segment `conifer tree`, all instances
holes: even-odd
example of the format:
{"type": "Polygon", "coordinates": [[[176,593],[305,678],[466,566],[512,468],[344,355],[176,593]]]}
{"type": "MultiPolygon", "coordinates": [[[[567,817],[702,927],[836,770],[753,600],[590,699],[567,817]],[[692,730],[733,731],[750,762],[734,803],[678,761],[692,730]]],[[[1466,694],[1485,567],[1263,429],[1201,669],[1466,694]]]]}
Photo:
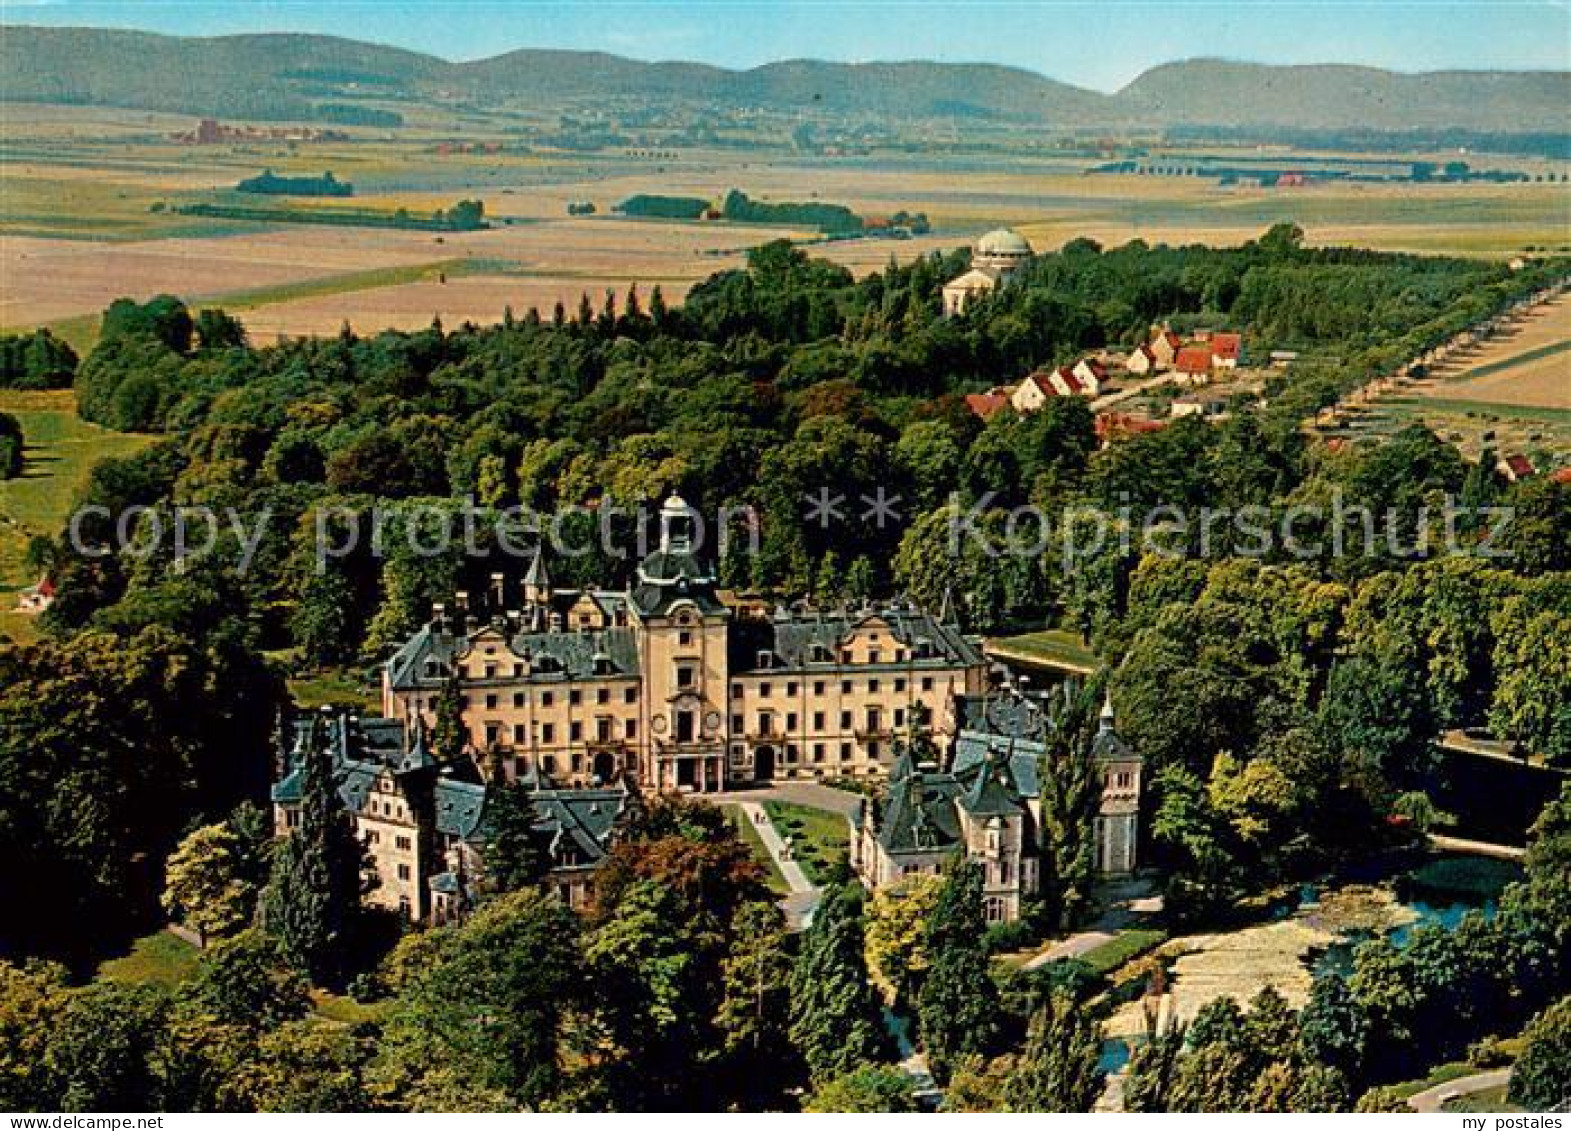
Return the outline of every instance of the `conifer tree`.
{"type": "Polygon", "coordinates": [[[1027,1042],[1004,1089],[1007,1109],[1014,1112],[1090,1112],[1103,1091],[1104,1079],[1099,1066],[1103,1031],[1086,1007],[1063,994],[1047,996],[1031,1020],[1027,1042]]]}
{"type": "Polygon", "coordinates": [[[455,672],[445,681],[434,706],[435,717],[432,732],[432,752],[439,761],[454,762],[462,757],[467,741],[467,732],[463,720],[464,698],[458,674],[455,672]]]}
{"type": "Polygon", "coordinates": [[[1042,783],[1041,804],[1041,891],[1047,922],[1059,929],[1070,929],[1088,905],[1095,873],[1094,824],[1101,794],[1088,728],[1087,698],[1084,694],[1063,704],[1049,730],[1047,745],[1039,778],[1042,783]]]}
{"type": "Polygon", "coordinates": [[[952,1068],[966,1055],[987,1055],[995,1038],[1000,1005],[997,989],[990,976],[980,866],[959,856],[948,866],[944,884],[926,930],[929,970],[918,996],[919,1029],[931,1070],[940,1082],[947,1081],[952,1068]]]}
{"type": "Polygon", "coordinates": [[[546,870],[544,855],[534,833],[536,815],[533,801],[524,785],[513,783],[493,786],[487,815],[491,833],[484,855],[486,886],[495,892],[515,891],[539,883],[546,870]]]}
{"type": "Polygon", "coordinates": [[[337,788],[328,742],[313,720],[303,755],[299,824],[275,852],[271,877],[262,901],[262,920],[265,931],[277,940],[284,959],[318,985],[341,985],[349,966],[362,891],[363,848],[354,835],[337,788]]]}
{"type": "Polygon", "coordinates": [[[791,977],[791,1038],[805,1058],[814,1084],[821,1084],[879,1059],[887,1044],[865,964],[860,907],[856,893],[843,885],[827,889],[803,940],[791,977]]]}

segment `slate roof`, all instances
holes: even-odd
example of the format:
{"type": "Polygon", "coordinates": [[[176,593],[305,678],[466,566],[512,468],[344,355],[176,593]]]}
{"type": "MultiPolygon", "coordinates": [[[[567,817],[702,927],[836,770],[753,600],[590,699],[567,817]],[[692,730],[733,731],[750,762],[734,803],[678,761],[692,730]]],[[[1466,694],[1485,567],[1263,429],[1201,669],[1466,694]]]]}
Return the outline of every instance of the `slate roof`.
{"type": "Polygon", "coordinates": [[[485,832],[485,812],[488,788],[482,783],[444,777],[439,779],[434,790],[435,826],[439,832],[464,840],[481,839],[485,832]]]}
{"type": "Polygon", "coordinates": [[[990,760],[978,764],[971,783],[959,802],[972,817],[1004,816],[1018,813],[1023,806],[1020,795],[1009,778],[1007,762],[994,762],[990,760]]]}
{"type": "Polygon", "coordinates": [[[294,720],[288,752],[288,769],[271,790],[272,801],[283,804],[298,803],[301,797],[303,771],[301,755],[313,732],[328,745],[332,753],[340,797],[351,812],[361,812],[377,777],[385,771],[409,779],[435,770],[438,764],[430,752],[423,727],[407,738],[404,723],[395,719],[361,718],[341,712],[294,720]]]}
{"type": "MultiPolygon", "coordinates": [[[[388,771],[407,781],[424,777],[432,781],[430,818],[437,832],[465,841],[482,842],[489,836],[488,809],[489,788],[472,762],[439,764],[427,753],[421,727],[405,743],[405,723],[389,719],[358,719],[340,714],[325,719],[325,734],[318,730],[333,752],[340,796],[349,812],[361,813],[376,777],[388,771]]],[[[535,812],[535,828],[557,866],[590,867],[603,858],[634,795],[626,787],[571,789],[558,787],[547,776],[538,773],[521,782],[530,790],[535,812]]],[[[302,771],[299,757],[314,721],[306,718],[295,723],[290,771],[273,787],[274,802],[289,805],[300,801],[302,771]]],[[[418,806],[418,795],[407,795],[418,806]]]]}
{"type": "MultiPolygon", "coordinates": [[[[632,629],[625,627],[612,627],[597,631],[521,632],[503,636],[509,649],[529,665],[524,681],[549,682],[611,676],[635,677],[639,674],[638,651],[632,629]],[[607,671],[597,671],[598,660],[608,661],[607,671]]],[[[434,623],[423,626],[386,663],[393,690],[440,687],[447,679],[455,662],[469,651],[476,636],[497,629],[493,624],[468,632],[451,632],[441,625],[434,623]]],[[[518,682],[509,672],[498,680],[518,682]]]]}
{"type": "Polygon", "coordinates": [[[917,771],[899,780],[891,780],[888,794],[879,823],[878,841],[889,853],[943,852],[960,844],[961,830],[954,803],[963,791],[962,783],[951,774],[934,774],[917,771]]]}
{"type": "Polygon", "coordinates": [[[608,851],[618,824],[629,806],[631,794],[625,787],[591,789],[547,789],[537,792],[533,798],[536,814],[536,832],[546,835],[552,859],[568,866],[587,867],[599,862],[608,851]]]}
{"type": "Polygon", "coordinates": [[[714,573],[692,552],[663,549],[650,555],[641,562],[637,571],[637,580],[629,595],[631,605],[643,617],[664,616],[679,602],[691,601],[705,614],[723,614],[728,611],[716,594],[714,573]]]}
{"type": "Polygon", "coordinates": [[[1037,798],[1040,794],[1039,764],[1044,752],[1043,744],[972,731],[962,731],[957,737],[954,749],[951,771],[958,776],[968,776],[991,761],[1001,759],[1006,761],[1010,776],[1018,793],[1024,798],[1037,798]]]}
{"type": "Polygon", "coordinates": [[[805,672],[834,670],[839,664],[839,646],[870,619],[879,618],[887,624],[892,637],[907,649],[907,658],[895,663],[892,652],[887,666],[903,668],[974,666],[985,662],[978,648],[954,624],[947,624],[909,602],[897,601],[857,610],[820,610],[805,604],[778,608],[770,619],[737,623],[731,632],[730,667],[733,674],[764,671],[786,671],[805,672]],[[769,667],[759,667],[758,656],[765,651],[772,657],[769,667]]]}

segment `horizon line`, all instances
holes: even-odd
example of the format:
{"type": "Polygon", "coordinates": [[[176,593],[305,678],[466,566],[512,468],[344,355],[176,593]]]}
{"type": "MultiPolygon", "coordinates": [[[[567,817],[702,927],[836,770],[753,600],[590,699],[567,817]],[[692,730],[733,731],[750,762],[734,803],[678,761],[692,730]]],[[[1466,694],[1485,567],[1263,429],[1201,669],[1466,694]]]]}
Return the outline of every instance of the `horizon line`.
{"type": "Polygon", "coordinates": [[[1415,78],[1438,75],[1526,75],[1571,76],[1571,67],[1538,67],[1532,66],[1473,68],[1444,67],[1408,70],[1365,63],[1334,61],[1276,63],[1240,56],[1214,55],[1177,56],[1145,67],[1135,77],[1112,89],[1080,83],[1020,64],[981,59],[949,60],[920,57],[841,59],[807,55],[784,56],[749,66],[737,66],[689,57],[646,58],[598,48],[518,45],[492,54],[456,58],[383,40],[324,32],[281,29],[261,31],[238,31],[207,35],[185,35],[148,29],[87,24],[48,24],[0,20],[0,33],[14,29],[54,32],[94,32],[150,36],[173,41],[198,42],[285,37],[334,41],[395,51],[457,67],[489,62],[526,52],[571,56],[600,56],[646,66],[696,66],[731,75],[744,75],[772,67],[798,63],[851,67],[920,65],[947,68],[986,67],[1028,75],[1087,93],[1113,97],[1153,72],[1168,67],[1200,63],[1217,63],[1282,71],[1336,68],[1415,78]]]}

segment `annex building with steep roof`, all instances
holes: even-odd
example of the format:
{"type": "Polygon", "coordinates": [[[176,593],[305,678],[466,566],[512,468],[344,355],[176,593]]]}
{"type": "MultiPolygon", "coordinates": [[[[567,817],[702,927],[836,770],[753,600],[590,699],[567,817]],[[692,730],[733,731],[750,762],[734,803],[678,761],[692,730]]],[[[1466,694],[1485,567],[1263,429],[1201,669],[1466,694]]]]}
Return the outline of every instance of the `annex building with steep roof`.
{"type": "MultiPolygon", "coordinates": [[[[475,901],[484,872],[483,853],[491,835],[490,808],[496,789],[470,757],[444,762],[435,757],[423,722],[358,717],[345,711],[326,711],[292,721],[280,736],[278,779],[272,789],[275,829],[287,836],[298,826],[305,757],[312,744],[326,748],[337,792],[376,879],[364,901],[418,922],[445,922],[460,917],[475,901]]],[[[542,883],[573,907],[586,901],[592,872],[610,848],[637,800],[624,784],[592,789],[567,789],[541,774],[520,780],[533,808],[532,838],[546,868],[542,883]]]]}
{"type": "MultiPolygon", "coordinates": [[[[850,856],[853,870],[870,891],[893,886],[916,874],[938,874],[955,853],[963,853],[981,869],[984,915],[990,924],[1017,920],[1040,891],[1041,776],[1044,771],[1052,718],[1040,702],[1009,687],[995,694],[965,698],[957,704],[954,736],[947,752],[947,768],[922,764],[905,754],[894,765],[883,802],[866,801],[850,819],[850,856]]],[[[1093,828],[1097,873],[1105,878],[1129,875],[1137,866],[1142,759],[1117,735],[1110,701],[1105,704],[1088,752],[1103,787],[1093,828]]]]}

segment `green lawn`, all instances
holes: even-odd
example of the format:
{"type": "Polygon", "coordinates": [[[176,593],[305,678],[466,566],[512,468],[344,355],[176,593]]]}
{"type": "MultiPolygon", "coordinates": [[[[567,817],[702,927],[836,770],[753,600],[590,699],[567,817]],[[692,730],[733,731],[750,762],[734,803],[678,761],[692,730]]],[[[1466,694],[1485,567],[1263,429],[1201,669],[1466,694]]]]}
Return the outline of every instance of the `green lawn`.
{"type": "Polygon", "coordinates": [[[191,977],[197,968],[201,953],[197,948],[166,931],[159,931],[133,941],[128,955],[104,961],[99,968],[97,978],[110,981],[175,987],[191,977]]]}
{"type": "Polygon", "coordinates": [[[789,891],[789,887],[775,862],[767,850],[757,830],[738,805],[725,805],[723,809],[727,816],[736,826],[742,839],[746,842],[753,855],[766,872],[766,882],[772,892],[778,895],[786,895],[789,891]]]}
{"type": "Polygon", "coordinates": [[[1442,1106],[1441,1110],[1446,1113],[1485,1113],[1516,1112],[1524,1110],[1510,1102],[1507,1097],[1509,1085],[1503,1085],[1498,1087],[1487,1089],[1449,1101],[1442,1106]]]}
{"type": "Polygon", "coordinates": [[[816,885],[827,884],[832,878],[839,860],[843,860],[848,852],[849,829],[845,818],[838,813],[779,801],[764,801],[764,807],[779,834],[791,841],[795,861],[801,866],[809,881],[816,885]]]}
{"type": "Polygon", "coordinates": [[[989,656],[998,659],[1042,664],[1083,674],[1094,671],[1099,664],[1097,656],[1083,644],[1077,633],[1061,629],[1049,629],[1015,636],[988,639],[983,647],[989,656]]]}
{"type": "Polygon", "coordinates": [[[1476,1074],[1480,1071],[1476,1066],[1463,1062],[1451,1062],[1436,1067],[1424,1078],[1395,1085],[1391,1088],[1392,1093],[1401,1098],[1405,1099],[1436,1086],[1458,1079],[1476,1074]]]}
{"type": "Polygon", "coordinates": [[[1109,975],[1134,959],[1160,946],[1168,937],[1167,932],[1159,929],[1131,929],[1120,932],[1112,939],[1080,955],[1079,960],[1084,963],[1098,976],[1109,975]]]}
{"type": "Polygon", "coordinates": [[[28,540],[35,535],[55,535],[64,527],[72,503],[95,463],[102,458],[135,452],[152,441],[149,437],[111,432],[79,420],[71,391],[27,392],[0,390],[0,409],[18,419],[24,435],[26,462],[21,478],[0,482],[0,632],[24,640],[36,635],[31,618],[14,613],[15,594],[38,579],[28,576],[24,559],[28,540]]]}
{"type": "Polygon", "coordinates": [[[350,1026],[378,1019],[385,1010],[384,1003],[363,1004],[348,996],[335,994],[319,989],[311,989],[310,994],[313,1011],[316,1015],[329,1021],[350,1026]]]}
{"type": "Polygon", "coordinates": [[[293,702],[302,710],[312,710],[324,706],[356,708],[363,715],[380,716],[380,698],[376,690],[367,688],[363,672],[355,670],[327,670],[296,678],[288,679],[287,684],[293,702]]]}

